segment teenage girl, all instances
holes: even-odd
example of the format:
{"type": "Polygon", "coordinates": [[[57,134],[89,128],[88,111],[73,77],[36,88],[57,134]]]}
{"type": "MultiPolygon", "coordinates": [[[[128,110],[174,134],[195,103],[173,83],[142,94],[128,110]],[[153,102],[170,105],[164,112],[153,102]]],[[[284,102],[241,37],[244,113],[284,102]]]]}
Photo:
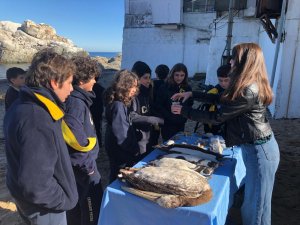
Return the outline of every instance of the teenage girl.
{"type": "MultiPolygon", "coordinates": [[[[177,133],[184,131],[184,127],[187,120],[184,116],[172,114],[171,109],[171,105],[175,103],[171,99],[172,96],[177,93],[181,93],[191,91],[191,88],[188,83],[188,74],[187,67],[181,63],[176,63],[171,70],[168,78],[167,79],[166,83],[161,86],[159,90],[158,97],[156,102],[158,111],[160,115],[164,120],[164,124],[161,128],[161,134],[164,142],[168,140],[177,133]]],[[[190,106],[192,106],[193,102],[191,98],[184,102],[177,102],[174,104],[180,104],[190,106]]]]}

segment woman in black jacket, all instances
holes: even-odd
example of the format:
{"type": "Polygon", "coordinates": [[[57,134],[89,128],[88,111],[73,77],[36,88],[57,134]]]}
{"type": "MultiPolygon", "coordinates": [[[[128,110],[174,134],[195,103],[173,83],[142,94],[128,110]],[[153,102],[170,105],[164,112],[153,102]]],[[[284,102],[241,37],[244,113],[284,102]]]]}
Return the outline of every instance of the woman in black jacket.
{"type": "MultiPolygon", "coordinates": [[[[229,87],[221,96],[209,99],[211,101],[219,104],[218,110],[214,112],[199,111],[186,106],[173,106],[171,111],[175,114],[179,114],[193,120],[218,124],[219,123],[226,122],[226,129],[225,138],[227,146],[240,145],[243,154],[243,158],[246,168],[244,204],[241,209],[243,221],[243,225],[252,225],[256,224],[271,225],[271,201],[275,175],[279,162],[279,149],[271,128],[267,118],[267,106],[271,104],[272,100],[272,90],[269,84],[263,54],[261,49],[256,43],[243,43],[233,47],[231,64],[232,68],[231,75],[231,83],[229,87]]],[[[185,99],[191,96],[201,98],[201,93],[190,92],[183,94],[178,94],[172,97],[175,99],[183,97],[185,99]]]]}

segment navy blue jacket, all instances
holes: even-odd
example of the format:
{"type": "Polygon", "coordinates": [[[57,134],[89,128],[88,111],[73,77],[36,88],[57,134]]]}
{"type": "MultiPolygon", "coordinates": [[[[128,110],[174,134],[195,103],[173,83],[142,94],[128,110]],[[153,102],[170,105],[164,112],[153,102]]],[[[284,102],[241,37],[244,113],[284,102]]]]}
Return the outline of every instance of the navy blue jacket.
{"type": "Polygon", "coordinates": [[[58,99],[54,93],[47,89],[43,88],[34,88],[22,87],[20,93],[19,99],[10,107],[5,116],[4,121],[5,149],[6,149],[7,165],[6,183],[11,194],[19,203],[25,204],[28,211],[34,212],[38,211],[53,212],[63,211],[71,209],[76,205],[78,198],[76,185],[67,147],[62,135],[61,124],[61,120],[63,113],[59,107],[62,103],[58,99]],[[52,102],[52,107],[50,108],[35,96],[34,92],[39,94],[52,102]]]}
{"type": "Polygon", "coordinates": [[[95,83],[93,87],[93,91],[95,94],[95,98],[91,99],[93,100],[93,104],[91,105],[90,109],[93,119],[96,131],[99,144],[100,147],[102,144],[102,118],[104,110],[103,95],[105,88],[100,85],[102,84],[98,83],[95,83]]]}
{"type": "Polygon", "coordinates": [[[19,95],[19,91],[15,88],[11,86],[7,89],[7,91],[5,97],[5,110],[7,111],[8,109],[17,98],[18,100],[19,95]]]}
{"type": "Polygon", "coordinates": [[[158,80],[153,80],[153,100],[155,103],[158,97],[159,99],[159,93],[158,95],[160,87],[165,84],[165,81],[164,80],[156,79],[158,80]]]}
{"type": "MultiPolygon", "coordinates": [[[[97,137],[92,117],[89,109],[92,104],[92,100],[95,96],[93,92],[88,92],[74,85],[74,90],[68,98],[66,102],[66,113],[64,119],[75,136],[78,142],[81,146],[85,146],[89,144],[88,137],[97,137]]],[[[79,170],[85,174],[87,174],[93,171],[98,172],[96,162],[98,156],[99,148],[98,143],[96,143],[95,147],[91,150],[87,152],[81,152],[76,150],[69,146],[68,146],[72,164],[75,170],[79,170]]]]}
{"type": "Polygon", "coordinates": [[[121,101],[115,101],[110,104],[106,106],[105,114],[107,121],[107,125],[105,137],[105,148],[108,152],[109,157],[120,167],[124,165],[130,166],[138,160],[139,154],[139,148],[134,128],[132,125],[132,121],[130,121],[129,115],[130,111],[121,101]]]}

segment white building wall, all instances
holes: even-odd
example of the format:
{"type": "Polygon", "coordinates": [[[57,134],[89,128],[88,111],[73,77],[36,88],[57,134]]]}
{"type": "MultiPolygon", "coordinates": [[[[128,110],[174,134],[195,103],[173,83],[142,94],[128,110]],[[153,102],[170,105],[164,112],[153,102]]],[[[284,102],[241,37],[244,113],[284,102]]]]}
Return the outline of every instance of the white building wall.
{"type": "Polygon", "coordinates": [[[275,118],[300,118],[300,100],[299,102],[300,94],[300,51],[299,41],[300,39],[300,12],[298,9],[297,0],[290,0],[288,6],[284,28],[284,30],[286,33],[284,42],[281,45],[281,57],[278,61],[278,66],[276,75],[278,76],[278,83],[276,87],[275,112],[274,114],[275,118]]]}
{"type": "MultiPolygon", "coordinates": [[[[226,45],[227,25],[227,21],[223,21],[218,23],[215,30],[213,32],[209,47],[209,51],[207,69],[206,80],[206,84],[210,84],[214,85],[217,84],[217,79],[216,72],[217,68],[221,65],[221,61],[222,55],[226,45]]],[[[259,31],[260,25],[255,18],[249,19],[240,18],[234,17],[233,29],[232,48],[236,43],[247,42],[253,42],[258,43],[259,31]]]]}
{"type": "MultiPolygon", "coordinates": [[[[271,82],[272,78],[272,73],[274,60],[276,47],[276,43],[272,43],[270,39],[267,34],[262,27],[260,27],[259,36],[259,44],[263,51],[264,56],[268,74],[269,81],[271,82]]],[[[273,103],[269,106],[269,110],[273,116],[275,112],[275,106],[276,92],[280,74],[279,73],[281,65],[278,63],[273,85],[272,90],[273,88],[274,98],[273,103]]],[[[278,58],[278,62],[282,61],[281,60],[281,50],[279,50],[278,58]]],[[[276,21],[273,21],[273,25],[274,23],[276,21]]]]}
{"type": "Polygon", "coordinates": [[[183,58],[182,51],[183,53],[183,33],[178,30],[164,30],[160,28],[153,27],[153,28],[124,29],[123,34],[122,64],[122,68],[131,69],[134,63],[139,60],[146,62],[154,72],[156,65],[164,63],[170,67],[174,65],[174,62],[182,62],[183,58]]]}
{"type": "Polygon", "coordinates": [[[162,0],[164,1],[158,0],[151,0],[153,22],[153,24],[167,24],[178,23],[182,23],[182,1],[180,0],[162,0]]]}
{"type": "Polygon", "coordinates": [[[215,17],[215,13],[183,13],[183,21],[185,25],[183,32],[184,37],[183,48],[183,62],[187,67],[189,71],[189,76],[193,76],[197,73],[206,73],[207,66],[208,62],[208,56],[209,44],[211,37],[211,30],[209,26],[215,17]]]}
{"type": "MultiPolygon", "coordinates": [[[[169,0],[165,2],[145,0],[127,0],[125,3],[125,26],[123,31],[122,64],[120,67],[130,69],[136,60],[140,60],[146,62],[154,72],[156,66],[160,64],[166,64],[171,68],[177,63],[182,62],[188,67],[189,76],[192,76],[196,73],[205,73],[207,68],[208,60],[208,56],[209,41],[211,37],[211,33],[209,25],[215,17],[215,13],[182,13],[181,0],[169,0]],[[172,9],[173,12],[181,13],[180,22],[177,30],[175,25],[179,17],[166,18],[162,6],[167,5],[166,15],[172,9]],[[180,11],[171,8],[180,4],[180,11]],[[163,25],[165,20],[170,26],[163,25]],[[159,9],[160,14],[156,14],[159,9]],[[159,19],[159,15],[163,16],[159,19]]],[[[152,77],[156,75],[152,72],[152,77]]]]}

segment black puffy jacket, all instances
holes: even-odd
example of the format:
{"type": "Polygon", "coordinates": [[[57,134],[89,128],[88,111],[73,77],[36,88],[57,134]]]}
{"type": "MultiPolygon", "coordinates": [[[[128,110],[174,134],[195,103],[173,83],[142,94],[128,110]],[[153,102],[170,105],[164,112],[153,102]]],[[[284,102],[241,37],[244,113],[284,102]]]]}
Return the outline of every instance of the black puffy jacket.
{"type": "MultiPolygon", "coordinates": [[[[217,111],[213,112],[201,111],[184,106],[181,111],[181,115],[182,115],[192,120],[207,123],[219,124],[225,122],[226,124],[225,137],[226,145],[229,146],[238,145],[248,143],[252,144],[256,141],[267,137],[272,134],[272,130],[268,121],[266,114],[267,113],[266,106],[262,104],[259,100],[258,95],[258,88],[256,84],[253,84],[246,88],[245,87],[244,95],[232,101],[223,102],[219,102],[219,106],[217,111]]],[[[199,95],[195,92],[193,92],[193,95],[196,99],[202,95],[199,95]]]]}

